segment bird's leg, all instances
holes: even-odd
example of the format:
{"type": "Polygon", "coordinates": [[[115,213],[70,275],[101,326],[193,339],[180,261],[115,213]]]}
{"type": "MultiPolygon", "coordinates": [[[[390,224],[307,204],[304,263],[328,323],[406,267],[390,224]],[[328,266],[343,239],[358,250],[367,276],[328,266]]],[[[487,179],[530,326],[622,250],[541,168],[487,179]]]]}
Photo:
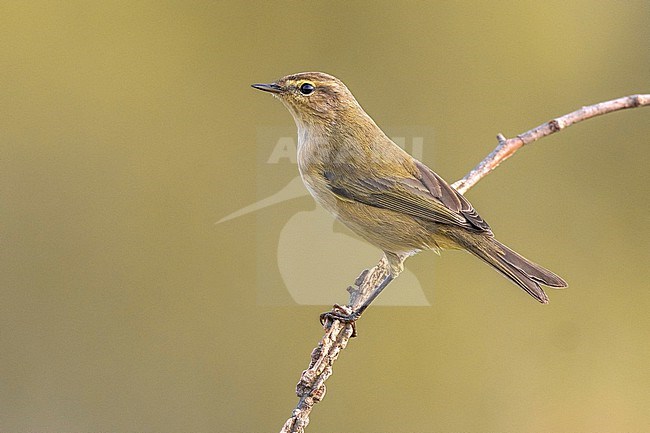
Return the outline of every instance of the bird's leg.
{"type": "MultiPolygon", "coordinates": [[[[355,322],[391,281],[397,277],[404,269],[403,263],[407,257],[415,253],[416,251],[404,254],[402,254],[384,251],[384,257],[378,266],[387,266],[387,273],[383,280],[377,286],[373,288],[370,294],[360,307],[355,310],[351,310],[351,308],[346,306],[335,305],[333,310],[320,315],[321,324],[324,325],[328,322],[335,320],[352,324],[352,337],[357,336],[355,322]]],[[[331,325],[328,323],[327,326],[331,325]]]]}
{"type": "Polygon", "coordinates": [[[376,298],[389,283],[394,279],[393,275],[390,272],[373,291],[360,307],[348,314],[345,314],[335,310],[339,309],[343,309],[339,306],[335,305],[334,310],[324,313],[320,315],[320,320],[323,325],[329,320],[338,320],[345,323],[351,323],[353,327],[353,331],[351,337],[356,337],[356,329],[355,322],[360,316],[376,298]]]}

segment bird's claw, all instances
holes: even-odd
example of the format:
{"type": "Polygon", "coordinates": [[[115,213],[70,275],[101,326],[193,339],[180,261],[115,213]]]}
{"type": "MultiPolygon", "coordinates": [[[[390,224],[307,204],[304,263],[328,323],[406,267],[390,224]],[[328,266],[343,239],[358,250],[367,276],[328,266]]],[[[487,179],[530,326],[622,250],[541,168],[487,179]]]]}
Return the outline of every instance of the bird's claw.
{"type": "Polygon", "coordinates": [[[334,320],[337,320],[343,323],[350,324],[352,328],[351,338],[357,336],[356,327],[356,320],[359,318],[360,314],[356,311],[351,310],[349,307],[335,304],[332,310],[328,312],[322,313],[320,316],[320,321],[323,326],[329,328],[334,320]]]}

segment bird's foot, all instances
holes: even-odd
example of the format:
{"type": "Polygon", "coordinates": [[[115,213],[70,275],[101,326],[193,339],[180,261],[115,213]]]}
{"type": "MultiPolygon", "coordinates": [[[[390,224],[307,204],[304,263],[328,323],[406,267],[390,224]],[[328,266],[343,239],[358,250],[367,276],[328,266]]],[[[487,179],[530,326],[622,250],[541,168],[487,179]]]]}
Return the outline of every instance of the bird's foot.
{"type": "Polygon", "coordinates": [[[338,304],[334,304],[333,309],[320,315],[320,321],[323,326],[329,328],[334,320],[337,320],[346,324],[350,324],[352,328],[352,332],[350,336],[352,338],[357,336],[356,327],[356,321],[360,316],[361,313],[353,310],[347,306],[342,306],[338,304]]]}

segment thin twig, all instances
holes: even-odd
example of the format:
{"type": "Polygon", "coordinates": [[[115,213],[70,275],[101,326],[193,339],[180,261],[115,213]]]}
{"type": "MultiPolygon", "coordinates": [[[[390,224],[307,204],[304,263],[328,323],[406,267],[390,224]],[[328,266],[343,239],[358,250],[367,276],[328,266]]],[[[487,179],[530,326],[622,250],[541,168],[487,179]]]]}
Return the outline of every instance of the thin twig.
{"type": "Polygon", "coordinates": [[[464,177],[452,185],[457,191],[463,194],[501,163],[510,157],[520,148],[541,138],[560,131],[576,123],[604,114],[625,109],[650,105],[650,94],[636,94],[584,107],[573,112],[551,120],[513,138],[507,139],[501,134],[497,135],[498,144],[496,148],[482,161],[464,177]]]}
{"type": "MultiPolygon", "coordinates": [[[[497,137],[499,144],[494,150],[463,178],[451,185],[463,194],[506,159],[513,155],[518,149],[541,138],[562,130],[575,123],[600,115],[624,109],[650,105],[650,94],[640,94],[620,98],[585,107],[545,123],[513,138],[507,140],[501,133],[497,137]]],[[[324,383],[332,373],[332,365],[340,353],[346,346],[353,332],[353,325],[334,320],[325,323],[325,334],[317,346],[312,352],[309,367],[302,374],[296,389],[299,401],[291,416],[283,426],[281,433],[303,433],[309,422],[309,415],[314,405],[324,397],[326,390],[324,383]]],[[[353,286],[349,287],[350,297],[349,304],[342,307],[334,306],[346,314],[360,307],[380,281],[384,279],[388,271],[387,261],[383,258],[373,269],[363,271],[353,286]]]]}

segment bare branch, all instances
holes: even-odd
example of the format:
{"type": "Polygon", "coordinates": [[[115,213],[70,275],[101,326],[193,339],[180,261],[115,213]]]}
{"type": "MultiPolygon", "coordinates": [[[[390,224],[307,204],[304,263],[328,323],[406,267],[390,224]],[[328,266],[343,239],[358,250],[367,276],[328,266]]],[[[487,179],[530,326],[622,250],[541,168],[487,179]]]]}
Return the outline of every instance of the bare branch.
{"type": "MultiPolygon", "coordinates": [[[[600,115],[624,109],[650,105],[650,94],[639,94],[625,97],[585,107],[552,120],[513,138],[507,140],[501,133],[497,137],[499,144],[492,152],[463,178],[451,185],[463,194],[506,159],[513,155],[518,149],[541,138],[562,130],[575,123],[600,115]]],[[[353,325],[334,320],[325,324],[325,334],[317,346],[312,352],[309,367],[302,374],[296,389],[299,401],[291,416],[283,426],[281,433],[303,433],[309,422],[309,415],[314,405],[324,397],[326,390],[324,383],[332,373],[332,365],[347,344],[353,333],[353,325]]],[[[362,272],[357,279],[354,286],[349,287],[350,298],[348,306],[334,306],[347,314],[361,306],[373,290],[388,274],[388,265],[385,257],[373,268],[362,272]]]]}
{"type": "MultiPolygon", "coordinates": [[[[299,398],[298,404],[283,427],[281,433],[302,433],[309,422],[309,415],[314,404],[318,402],[324,397],[326,390],[324,382],[332,373],[332,365],[337,358],[341,350],[345,348],[353,332],[353,325],[335,320],[325,324],[325,334],[316,348],[312,351],[310,363],[308,369],[303,372],[296,388],[296,392],[299,398]]],[[[388,263],[384,256],[377,265],[370,270],[364,270],[357,278],[353,286],[347,287],[351,297],[348,306],[343,307],[335,306],[348,314],[362,305],[377,285],[385,278],[389,271],[388,263]]]]}
{"type": "Polygon", "coordinates": [[[636,94],[584,107],[573,112],[551,120],[513,138],[507,139],[501,134],[497,135],[498,144],[496,148],[482,161],[464,177],[451,185],[463,195],[482,178],[511,156],[520,148],[541,138],[560,131],[576,123],[604,114],[625,109],[650,105],[650,94],[636,94]]]}

